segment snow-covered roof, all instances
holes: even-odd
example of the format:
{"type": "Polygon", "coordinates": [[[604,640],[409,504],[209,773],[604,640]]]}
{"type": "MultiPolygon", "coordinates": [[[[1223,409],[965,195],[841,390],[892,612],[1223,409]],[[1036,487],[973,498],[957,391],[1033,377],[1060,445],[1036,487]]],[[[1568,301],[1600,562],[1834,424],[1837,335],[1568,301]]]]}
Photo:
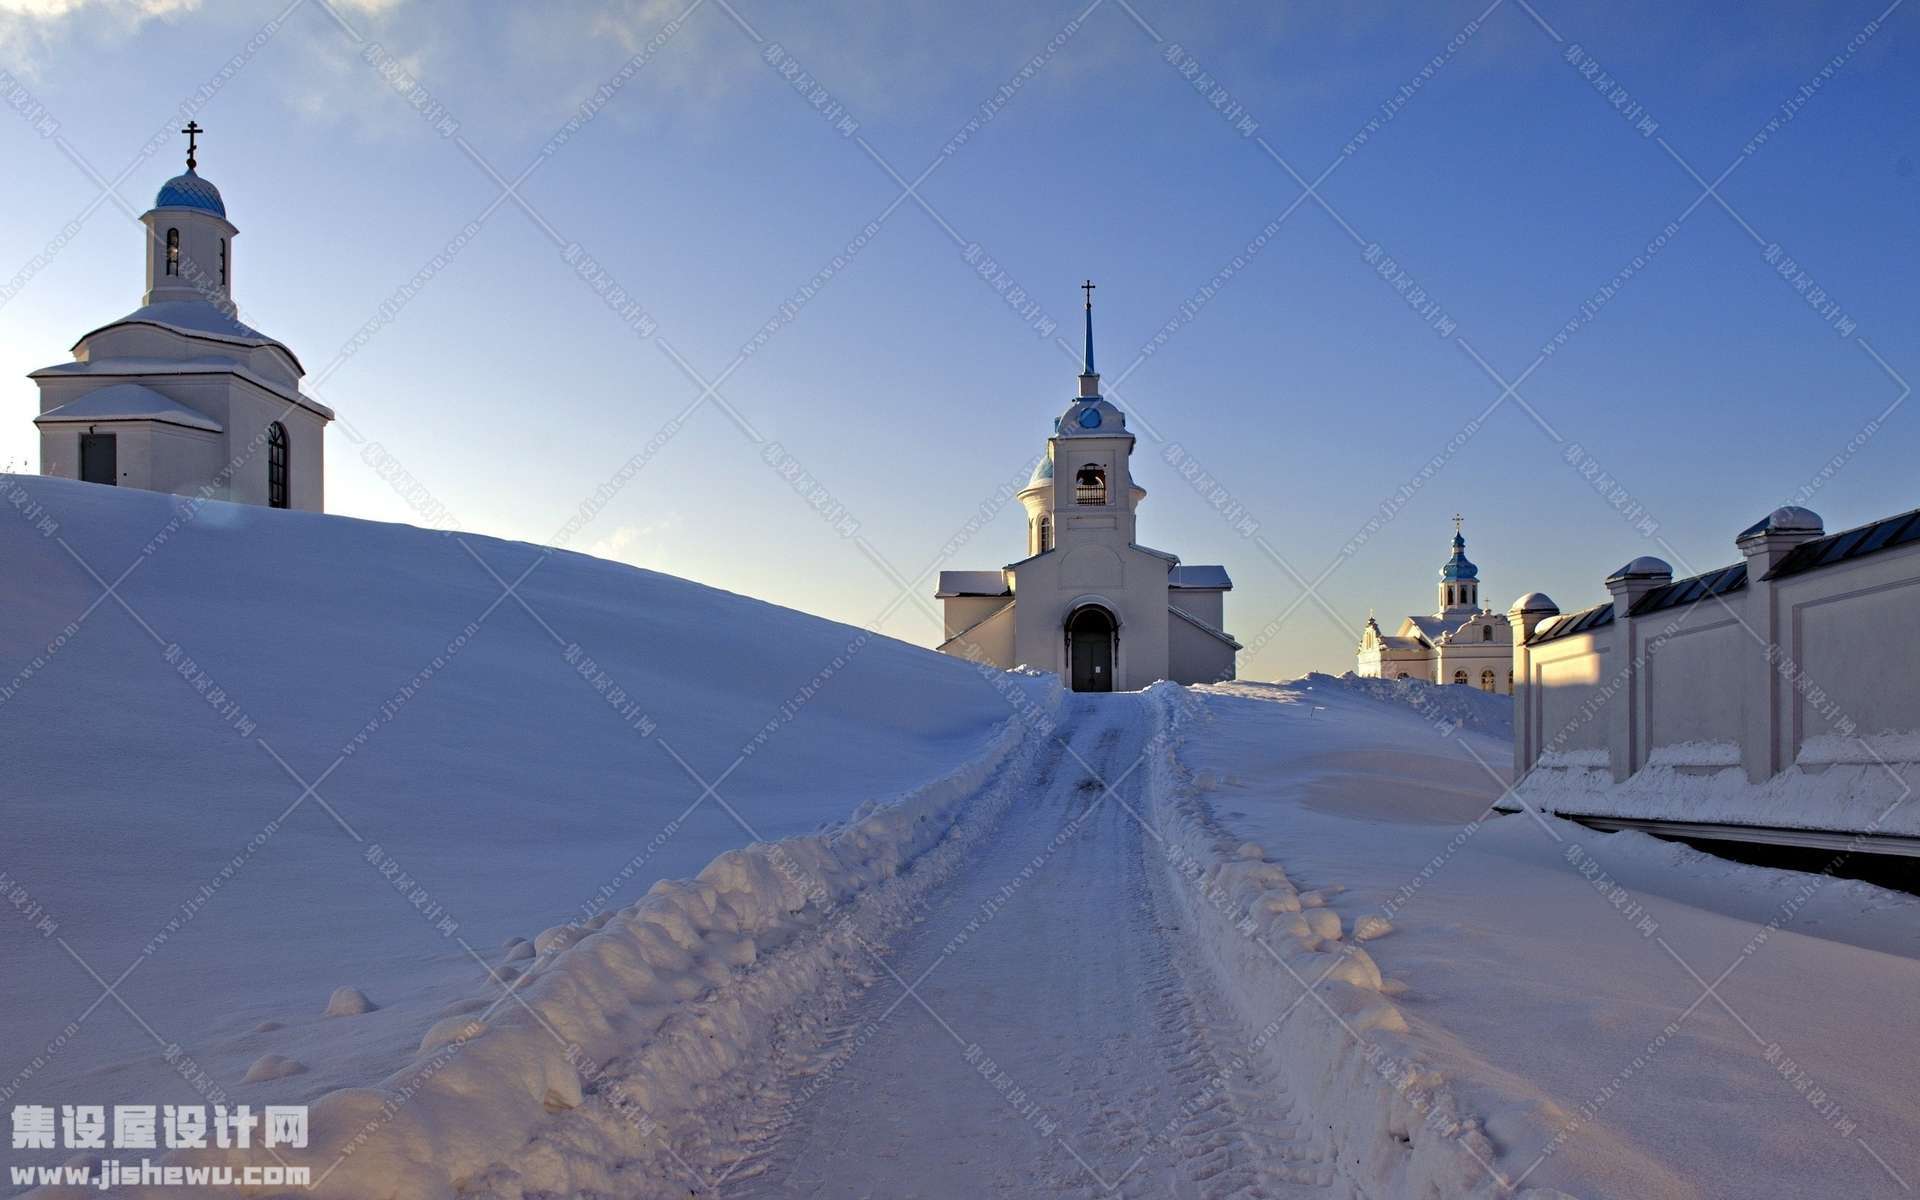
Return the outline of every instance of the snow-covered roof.
{"type": "Polygon", "coordinates": [[[1233,585],[1223,565],[1177,565],[1169,572],[1169,586],[1173,588],[1230,590],[1233,585]]]}
{"type": "Polygon", "coordinates": [[[1056,436],[1063,438],[1092,436],[1131,437],[1125,426],[1125,417],[1117,407],[1099,396],[1075,398],[1055,424],[1056,436]]]}
{"type": "Polygon", "coordinates": [[[126,420],[150,420],[213,432],[222,432],[222,424],[207,415],[188,408],[146,387],[131,383],[120,383],[96,390],[34,418],[35,424],[84,423],[126,420]]]}
{"type": "Polygon", "coordinates": [[[1822,518],[1816,513],[1803,507],[1790,505],[1777,508],[1736,536],[1736,543],[1752,536],[1768,532],[1820,532],[1824,528],[1822,518]]]}
{"type": "Polygon", "coordinates": [[[75,342],[74,349],[99,333],[125,324],[148,324],[196,337],[211,338],[253,346],[272,346],[284,352],[293,363],[297,373],[305,373],[297,358],[285,344],[244,324],[222,308],[203,298],[161,301],[145,305],[114,321],[90,331],[75,342]]]}
{"type": "Polygon", "coordinates": [[[1550,618],[1542,622],[1528,640],[1529,644],[1536,644],[1562,637],[1589,632],[1613,624],[1615,613],[1613,602],[1608,601],[1586,609],[1550,618]]]}
{"type": "Polygon", "coordinates": [[[1672,568],[1666,561],[1654,556],[1644,555],[1635,558],[1616,570],[1608,577],[1609,581],[1625,579],[1671,576],[1672,568]]]}
{"type": "Polygon", "coordinates": [[[333,410],[311,397],[282,383],[267,379],[237,360],[221,356],[207,356],[189,359],[168,359],[144,357],[112,357],[60,363],[31,372],[28,378],[37,379],[56,376],[121,377],[141,377],[172,374],[230,374],[246,380],[266,390],[293,400],[330,420],[334,418],[333,410]]]}
{"type": "Polygon", "coordinates": [[[1920,539],[1920,510],[1912,510],[1861,526],[1804,542],[1790,551],[1765,578],[1776,579],[1909,544],[1920,539]]]}
{"type": "Polygon", "coordinates": [[[952,598],[966,596],[1002,596],[1010,594],[1002,570],[956,570],[939,572],[936,598],[952,598]]]}
{"type": "Polygon", "coordinates": [[[1170,605],[1168,609],[1170,614],[1178,617],[1202,631],[1227,644],[1237,651],[1245,648],[1228,634],[1207,622],[1177,607],[1170,605]]]}

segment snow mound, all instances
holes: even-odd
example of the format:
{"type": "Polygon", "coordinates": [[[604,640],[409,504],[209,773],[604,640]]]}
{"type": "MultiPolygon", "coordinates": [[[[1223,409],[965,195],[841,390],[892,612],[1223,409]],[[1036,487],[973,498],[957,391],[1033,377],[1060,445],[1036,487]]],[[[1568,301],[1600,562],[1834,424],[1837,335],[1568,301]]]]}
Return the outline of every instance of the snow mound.
{"type": "Polygon", "coordinates": [[[1431,720],[1451,722],[1460,727],[1495,736],[1511,737],[1513,714],[1512,696],[1485,692],[1467,685],[1445,685],[1410,679],[1363,678],[1350,672],[1338,677],[1313,672],[1300,680],[1298,686],[1308,690],[1338,690],[1379,700],[1409,705],[1431,720]]]}
{"type": "Polygon", "coordinates": [[[377,1007],[362,990],[349,986],[343,986],[332,992],[324,1014],[329,1017],[356,1016],[375,1011],[377,1007]]]}
{"type": "Polygon", "coordinates": [[[303,1073],[308,1069],[304,1064],[294,1059],[281,1055],[271,1053],[263,1055],[254,1061],[241,1082],[248,1083],[261,1082],[284,1078],[303,1073]]]}
{"type": "MultiPolygon", "coordinates": [[[[723,852],[694,878],[657,882],[643,898],[577,940],[553,939],[521,986],[502,992],[482,1012],[447,1017],[428,1031],[413,1062],[373,1087],[335,1090],[312,1105],[309,1154],[335,1166],[308,1194],[321,1198],[451,1196],[465,1180],[494,1180],[492,1195],[688,1194],[677,1145],[725,1127],[725,1082],[763,1060],[783,1026],[836,990],[853,990],[872,977],[867,955],[891,930],[913,922],[919,898],[954,869],[1015,797],[1010,762],[1038,739],[1028,721],[1012,716],[983,753],[950,775],[899,797],[862,804],[860,817],[828,831],[723,852]]],[[[168,1163],[268,1164],[268,1154],[259,1151],[169,1153],[168,1163]]]]}
{"type": "MultiPolygon", "coordinates": [[[[252,1104],[299,1104],[392,1075],[432,1040],[450,1053],[448,1017],[473,1017],[487,1027],[459,1057],[493,1041],[522,998],[542,995],[557,964],[623,924],[617,916],[661,880],[692,879],[725,850],[841,828],[852,807],[942,780],[992,746],[1016,699],[1044,691],[1042,681],[997,673],[868,631],[645,570],[526,543],[34,477],[6,477],[0,554],[13,584],[0,608],[0,702],[9,728],[34,733],[8,742],[6,887],[30,896],[62,939],[27,937],[0,976],[0,1044],[60,1046],[14,1099],[32,1105],[186,1103],[242,1094],[252,1104]],[[100,995],[79,957],[180,1050],[170,1058],[136,1021],[94,1021],[75,1039],[62,1030],[100,995]],[[348,1018],[324,1015],[329,993],[345,982],[379,1003],[348,1018]],[[240,1084],[264,1052],[307,1064],[304,1074],[240,1084]],[[530,939],[549,928],[573,946],[542,958],[530,939]]],[[[730,952],[703,957],[713,971],[778,947],[729,933],[730,952]]],[[[662,993],[712,989],[703,976],[677,975],[662,993]]]]}

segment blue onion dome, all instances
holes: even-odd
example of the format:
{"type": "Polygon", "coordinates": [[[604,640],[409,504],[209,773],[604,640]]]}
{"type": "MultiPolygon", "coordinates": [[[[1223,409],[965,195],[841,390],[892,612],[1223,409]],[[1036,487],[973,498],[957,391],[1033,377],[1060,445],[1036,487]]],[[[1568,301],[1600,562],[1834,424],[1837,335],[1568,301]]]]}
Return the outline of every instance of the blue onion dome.
{"type": "Polygon", "coordinates": [[[153,204],[155,208],[187,208],[210,212],[225,219],[226,213],[223,201],[217,188],[190,168],[187,172],[171,179],[162,185],[153,204]]]}
{"type": "Polygon", "coordinates": [[[1043,455],[1033,471],[1028,483],[1029,488],[1053,480],[1054,476],[1054,466],[1051,457],[1043,455]]]}
{"type": "Polygon", "coordinates": [[[1464,552],[1465,538],[1456,531],[1452,542],[1453,554],[1440,571],[1440,578],[1444,581],[1477,581],[1477,566],[1467,559],[1464,552]]]}

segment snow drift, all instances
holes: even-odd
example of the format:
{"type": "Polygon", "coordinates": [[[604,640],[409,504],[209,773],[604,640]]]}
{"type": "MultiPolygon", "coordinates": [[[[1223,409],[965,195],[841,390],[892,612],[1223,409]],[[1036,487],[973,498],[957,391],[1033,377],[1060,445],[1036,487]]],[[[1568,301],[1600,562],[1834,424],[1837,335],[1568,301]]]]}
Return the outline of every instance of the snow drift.
{"type": "Polygon", "coordinates": [[[15,583],[0,611],[0,715],[8,729],[4,873],[41,915],[0,928],[8,969],[0,974],[0,1082],[14,1104],[308,1103],[332,1092],[326,1126],[366,1124],[401,1092],[353,1089],[401,1075],[421,1114],[367,1140],[363,1161],[404,1165],[429,1148],[463,1162],[453,1119],[431,1099],[505,1072],[502,1091],[560,1106],[582,1087],[580,1069],[512,1027],[537,1015],[598,1063],[610,1032],[570,1012],[604,998],[627,1033],[658,1027],[668,1000],[713,989],[725,968],[769,960],[785,943],[775,920],[801,893],[782,863],[823,890],[808,912],[843,901],[922,855],[964,788],[1009,752],[1009,714],[1045,699],[1042,681],[994,674],[884,637],[652,572],[523,543],[35,478],[5,478],[0,551],[15,583]]]}
{"type": "Polygon", "coordinates": [[[1316,676],[1286,684],[1228,684],[1166,692],[1160,699],[1182,722],[1154,786],[1179,853],[1170,865],[1245,1012],[1287,1065],[1289,1085],[1339,1140],[1340,1160],[1367,1195],[1499,1194],[1495,1172],[1519,1195],[1569,1193],[1596,1200],[1737,1195],[1903,1195],[1917,1176],[1912,1082],[1920,1059],[1899,1018],[1920,983],[1920,899],[1828,875],[1749,867],[1636,833],[1602,834],[1553,817],[1491,813],[1512,757],[1497,710],[1507,698],[1422,683],[1404,695],[1369,681],[1316,676]],[[1358,941],[1384,980],[1376,992],[1366,963],[1356,984],[1340,945],[1358,941]],[[1331,968],[1320,994],[1285,1012],[1317,973],[1331,968]],[[1482,725],[1458,708],[1486,707],[1482,725]]]}
{"type": "MultiPolygon", "coordinates": [[[[1148,758],[1149,786],[1171,876],[1215,968],[1251,1028],[1262,1029],[1288,1076],[1289,1085],[1328,1130],[1343,1174],[1360,1181],[1368,1195],[1498,1195],[1493,1148],[1475,1117],[1462,1109],[1441,1074],[1424,1065],[1404,1035],[1409,1029],[1373,956],[1356,943],[1390,933],[1390,922],[1370,914],[1346,929],[1321,889],[1300,890],[1264,846],[1232,836],[1197,795],[1177,751],[1188,725],[1207,719],[1189,691],[1164,683],[1149,690],[1156,723],[1154,751],[1148,758]],[[1274,997],[1298,997],[1276,1020],[1274,997]]],[[[1346,681],[1362,694],[1392,702],[1409,702],[1411,692],[1401,684],[1346,681]]],[[[1437,689],[1435,701],[1472,707],[1469,715],[1486,720],[1480,705],[1437,689]]]]}

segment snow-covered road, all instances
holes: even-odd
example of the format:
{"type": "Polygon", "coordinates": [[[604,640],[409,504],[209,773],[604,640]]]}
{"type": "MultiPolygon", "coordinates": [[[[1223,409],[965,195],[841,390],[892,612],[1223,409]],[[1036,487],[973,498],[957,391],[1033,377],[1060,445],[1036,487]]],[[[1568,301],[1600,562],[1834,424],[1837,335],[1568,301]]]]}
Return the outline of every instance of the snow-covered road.
{"type": "Polygon", "coordinates": [[[1146,700],[1137,695],[1067,696],[1058,733],[1024,762],[1014,801],[998,829],[930,900],[923,918],[885,951],[878,980],[804,1057],[782,1090],[786,1117],[732,1173],[724,1194],[742,1196],[1326,1196],[1312,1181],[1327,1177],[1279,1080],[1238,1059],[1250,1039],[1188,947],[1163,891],[1167,878],[1146,811],[1144,753],[1151,732],[1146,700]]]}

